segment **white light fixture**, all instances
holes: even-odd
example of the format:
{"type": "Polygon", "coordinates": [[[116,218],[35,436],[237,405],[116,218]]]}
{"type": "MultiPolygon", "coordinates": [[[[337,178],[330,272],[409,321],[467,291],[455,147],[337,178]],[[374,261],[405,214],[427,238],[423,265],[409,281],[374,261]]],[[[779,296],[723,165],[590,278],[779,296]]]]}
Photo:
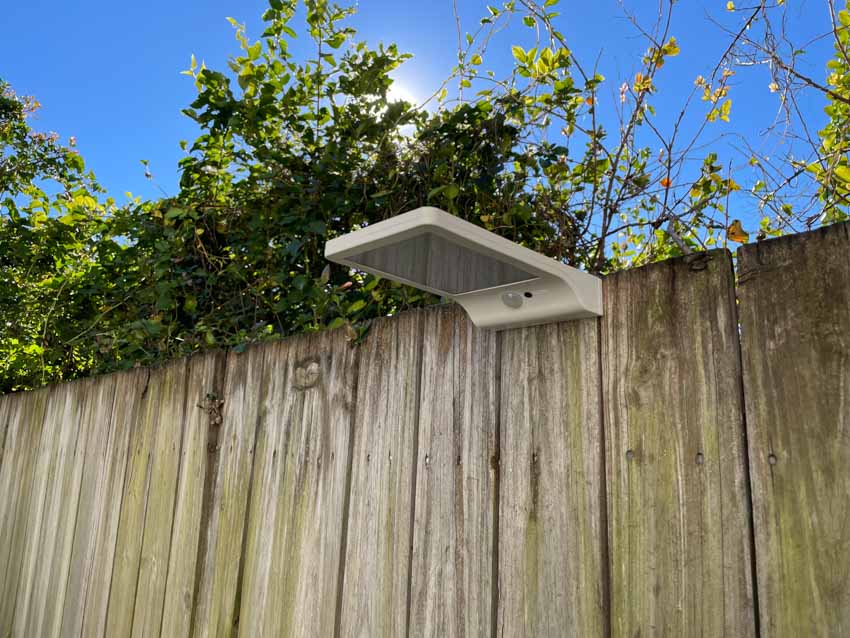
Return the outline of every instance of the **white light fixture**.
{"type": "Polygon", "coordinates": [[[324,252],[327,259],[449,298],[461,304],[476,326],[499,329],[598,316],[602,316],[602,299],[600,279],[535,252],[436,208],[423,207],[328,241],[324,252]]]}

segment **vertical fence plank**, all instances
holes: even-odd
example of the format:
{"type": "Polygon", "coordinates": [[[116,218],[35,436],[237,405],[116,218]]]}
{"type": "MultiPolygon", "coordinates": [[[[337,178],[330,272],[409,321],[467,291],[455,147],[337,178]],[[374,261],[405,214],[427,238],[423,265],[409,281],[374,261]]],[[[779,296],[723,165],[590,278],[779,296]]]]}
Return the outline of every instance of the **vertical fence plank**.
{"type": "Polygon", "coordinates": [[[497,383],[498,367],[497,332],[475,329],[460,306],[452,306],[426,312],[425,318],[419,416],[419,434],[411,579],[410,636],[490,636],[492,615],[494,528],[496,490],[497,434],[497,383]]]}
{"type": "Polygon", "coordinates": [[[176,491],[183,432],[187,376],[187,364],[185,359],[171,364],[159,372],[157,380],[161,385],[157,403],[149,413],[156,422],[156,429],[151,449],[149,486],[143,526],[139,531],[142,541],[136,590],[132,632],[132,636],[151,636],[160,634],[168,566],[176,491]]]}
{"type": "Polygon", "coordinates": [[[4,402],[8,407],[7,417],[8,421],[3,465],[0,469],[0,550],[0,633],[5,636],[12,633],[15,609],[25,551],[31,540],[28,531],[29,518],[33,511],[33,503],[40,498],[36,478],[36,471],[48,399],[52,391],[45,389],[5,397],[4,402]]]}
{"type": "Polygon", "coordinates": [[[266,345],[266,365],[270,382],[261,409],[249,512],[239,630],[247,635],[333,636],[339,583],[340,556],[347,494],[356,371],[356,350],[347,343],[344,332],[340,330],[266,345]]]}
{"type": "MultiPolygon", "coordinates": [[[[98,475],[99,512],[95,529],[91,560],[86,577],[87,582],[83,603],[82,636],[104,636],[116,549],[116,545],[126,478],[128,471],[131,437],[139,420],[142,401],[150,371],[142,369],[116,373],[114,394],[108,438],[106,442],[102,469],[98,475]]],[[[69,627],[75,627],[77,620],[77,610],[67,610],[69,627]]]]}
{"type": "Polygon", "coordinates": [[[764,636],[850,636],[850,547],[848,527],[850,500],[850,283],[850,224],[844,223],[803,234],[745,246],[739,250],[739,286],[745,390],[750,449],[761,627],[764,636]]]}
{"type": "Polygon", "coordinates": [[[52,428],[48,439],[41,438],[45,447],[47,466],[44,499],[38,521],[29,531],[29,559],[26,564],[26,574],[22,576],[15,621],[15,632],[24,635],[47,635],[50,629],[44,625],[52,622],[54,607],[61,585],[67,577],[68,562],[70,558],[70,543],[73,535],[84,452],[87,440],[88,428],[84,415],[94,381],[86,380],[60,386],[57,395],[51,396],[48,412],[48,422],[52,428]]]}
{"type": "MultiPolygon", "coordinates": [[[[10,395],[0,395],[0,476],[2,473],[4,458],[8,459],[13,458],[5,456],[7,435],[9,431],[12,421],[13,407],[16,403],[17,395],[8,394],[10,395]]],[[[0,504],[0,520],[2,520],[2,504],[0,504]]]]}
{"type": "Polygon", "coordinates": [[[52,528],[54,533],[52,559],[43,556],[41,560],[49,560],[51,564],[47,576],[47,589],[42,604],[41,621],[36,633],[43,636],[54,636],[59,634],[72,558],[74,534],[79,523],[78,517],[84,472],[97,421],[101,386],[111,398],[108,380],[94,378],[75,382],[69,386],[74,406],[67,421],[63,422],[63,427],[72,430],[71,437],[75,439],[73,453],[68,460],[68,465],[59,499],[56,523],[52,528]]]}
{"type": "Polygon", "coordinates": [[[138,413],[132,424],[130,443],[115,549],[106,621],[106,636],[131,636],[139,569],[150,481],[157,479],[151,477],[150,469],[156,432],[156,416],[165,377],[162,369],[147,371],[137,408],[138,413]]]}
{"type": "Polygon", "coordinates": [[[207,473],[212,471],[207,462],[210,450],[216,438],[213,432],[220,427],[224,368],[226,356],[222,351],[191,358],[188,363],[184,433],[180,455],[179,472],[166,584],[161,634],[173,638],[188,636],[191,628],[191,615],[194,602],[198,547],[200,539],[207,473]]]}
{"type": "Polygon", "coordinates": [[[406,634],[409,578],[413,488],[415,475],[420,366],[422,345],[423,311],[412,311],[391,319],[376,321],[360,353],[348,528],[339,636],[402,636],[406,634]]]}
{"type": "Polygon", "coordinates": [[[56,611],[52,626],[44,631],[44,635],[76,636],[80,634],[86,597],[91,583],[93,564],[96,547],[98,525],[106,507],[104,499],[107,493],[107,487],[104,483],[104,474],[112,462],[112,455],[115,451],[110,443],[113,439],[112,409],[114,405],[116,376],[112,375],[93,380],[89,390],[89,397],[84,415],[79,427],[89,432],[85,448],[77,458],[82,467],[76,521],[70,553],[69,573],[63,584],[65,596],[55,596],[54,604],[56,611]]]}
{"type": "Polygon", "coordinates": [[[605,633],[607,588],[605,576],[604,485],[603,477],[598,350],[598,322],[593,319],[505,331],[502,335],[501,374],[501,464],[499,526],[499,587],[498,632],[500,636],[600,636],[605,633]]]}
{"type": "Polygon", "coordinates": [[[612,589],[612,635],[745,636],[754,634],[751,533],[746,488],[747,474],[734,289],[730,256],[725,250],[677,259],[613,275],[604,281],[603,361],[612,589]]]}
{"type": "Polygon", "coordinates": [[[256,430],[261,408],[261,397],[267,395],[270,379],[264,366],[264,347],[255,347],[243,353],[230,352],[227,357],[222,421],[215,459],[211,461],[215,470],[213,478],[212,505],[207,526],[201,537],[198,594],[192,616],[192,634],[198,636],[230,636],[237,630],[239,621],[239,585],[240,565],[243,549],[246,513],[249,499],[256,430]]]}
{"type": "Polygon", "coordinates": [[[56,386],[47,391],[43,415],[43,426],[34,451],[34,464],[29,497],[26,504],[26,510],[20,524],[24,532],[19,549],[21,556],[17,578],[10,593],[14,608],[11,612],[12,626],[11,635],[23,634],[27,624],[30,599],[34,585],[39,555],[41,550],[39,544],[46,499],[50,485],[53,451],[59,439],[58,434],[61,424],[61,417],[68,391],[66,386],[56,386]]]}

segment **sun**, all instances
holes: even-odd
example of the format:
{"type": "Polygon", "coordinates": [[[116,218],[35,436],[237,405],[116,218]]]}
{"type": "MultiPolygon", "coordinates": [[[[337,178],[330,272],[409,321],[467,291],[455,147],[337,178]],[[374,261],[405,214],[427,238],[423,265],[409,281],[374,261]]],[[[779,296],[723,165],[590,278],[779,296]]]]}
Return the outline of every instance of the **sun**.
{"type": "Polygon", "coordinates": [[[401,101],[405,101],[415,106],[419,105],[420,101],[409,88],[397,79],[393,79],[393,82],[388,91],[387,98],[388,102],[401,101]]]}

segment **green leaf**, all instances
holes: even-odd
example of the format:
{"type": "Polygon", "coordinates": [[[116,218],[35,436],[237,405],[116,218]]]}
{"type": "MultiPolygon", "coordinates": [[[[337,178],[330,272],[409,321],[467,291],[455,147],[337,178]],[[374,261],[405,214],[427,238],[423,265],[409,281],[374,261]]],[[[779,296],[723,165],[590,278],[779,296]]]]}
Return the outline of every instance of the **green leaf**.
{"type": "Polygon", "coordinates": [[[844,165],[840,165],[835,167],[834,172],[835,175],[844,182],[846,183],[850,182],[850,166],[844,165]]]}
{"type": "Polygon", "coordinates": [[[444,191],[448,187],[445,185],[441,185],[430,190],[427,195],[427,199],[430,200],[437,195],[444,191]]]}
{"type": "Polygon", "coordinates": [[[336,329],[341,327],[347,323],[344,317],[336,317],[328,324],[328,328],[332,330],[336,329]]]}

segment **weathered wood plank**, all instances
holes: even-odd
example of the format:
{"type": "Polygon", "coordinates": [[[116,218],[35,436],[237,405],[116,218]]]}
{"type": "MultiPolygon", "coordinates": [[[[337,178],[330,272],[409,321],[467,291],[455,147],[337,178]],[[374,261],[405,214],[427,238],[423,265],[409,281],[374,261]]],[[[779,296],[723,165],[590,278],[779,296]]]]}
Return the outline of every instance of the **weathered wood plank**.
{"type": "Polygon", "coordinates": [[[498,332],[476,329],[460,306],[450,306],[425,313],[423,361],[419,414],[419,435],[411,584],[410,636],[490,636],[492,623],[494,528],[498,450],[497,423],[498,332]]]}
{"type": "Polygon", "coordinates": [[[132,421],[129,446],[129,457],[127,463],[115,548],[106,620],[106,636],[131,636],[142,548],[143,534],[151,474],[151,465],[157,422],[157,409],[164,386],[165,375],[162,369],[148,370],[137,408],[138,412],[137,418],[132,421]]]}
{"type": "Polygon", "coordinates": [[[80,635],[83,611],[93,565],[97,526],[105,505],[101,497],[105,492],[102,474],[111,461],[108,455],[113,451],[108,444],[110,438],[116,379],[114,375],[95,379],[85,384],[75,385],[75,391],[79,396],[84,390],[87,394],[85,407],[79,424],[78,451],[75,462],[79,467],[75,468],[80,474],[80,482],[76,520],[71,530],[72,536],[68,557],[67,578],[60,572],[55,593],[49,595],[50,609],[41,631],[41,635],[60,635],[69,636],[80,635]]]}
{"type": "Polygon", "coordinates": [[[209,469],[207,458],[212,453],[208,447],[214,446],[221,420],[220,407],[223,395],[224,368],[226,357],[221,351],[189,359],[185,422],[174,516],[161,635],[176,638],[190,633],[198,552],[202,524],[205,483],[209,469]]]}
{"type": "Polygon", "coordinates": [[[360,353],[347,539],[339,632],[339,636],[402,636],[406,634],[411,543],[412,502],[415,473],[423,320],[423,311],[412,311],[390,319],[375,321],[360,353]]]}
{"type": "Polygon", "coordinates": [[[747,473],[734,288],[730,255],[723,249],[615,274],[604,281],[603,375],[612,591],[611,609],[612,635],[754,636],[751,530],[747,498],[747,473]]]}
{"type": "Polygon", "coordinates": [[[232,352],[228,354],[226,367],[223,411],[216,458],[210,462],[214,468],[212,502],[208,524],[201,538],[198,592],[192,617],[192,634],[196,636],[230,636],[237,630],[239,621],[238,610],[240,565],[244,544],[244,532],[252,470],[257,423],[260,417],[260,399],[267,394],[268,379],[264,370],[264,348],[255,347],[242,354],[232,352]]]}
{"type": "Polygon", "coordinates": [[[339,583],[340,558],[347,494],[356,371],[356,350],[346,342],[343,330],[297,338],[266,346],[266,371],[268,392],[264,397],[258,429],[251,503],[249,513],[240,618],[240,633],[247,635],[333,636],[339,583]]]}
{"type": "Polygon", "coordinates": [[[142,399],[147,383],[149,370],[138,369],[114,374],[114,389],[109,428],[96,481],[96,520],[91,530],[92,538],[88,553],[82,568],[86,572],[81,585],[84,590],[83,599],[76,604],[66,606],[63,622],[63,635],[104,636],[113,570],[121,509],[130,452],[131,433],[135,431],[141,417],[142,399]],[[83,605],[81,616],[79,603],[83,605]],[[80,622],[82,629],[77,629],[80,622]]]}
{"type": "Polygon", "coordinates": [[[30,516],[35,514],[33,502],[41,500],[36,472],[47,403],[51,391],[45,388],[36,391],[5,397],[4,401],[8,407],[7,417],[8,421],[3,465],[0,469],[0,543],[0,631],[4,636],[11,634],[22,567],[26,548],[33,540],[27,535],[30,516]]]}
{"type": "Polygon", "coordinates": [[[158,395],[158,401],[152,412],[156,430],[152,445],[148,494],[143,528],[139,530],[142,540],[138,580],[135,599],[132,636],[153,636],[160,635],[172,532],[173,519],[183,432],[187,376],[187,363],[185,359],[171,364],[158,372],[162,388],[158,395]]]}
{"type": "Polygon", "coordinates": [[[850,265],[850,224],[839,224],[816,231],[745,246],[739,250],[739,286],[744,374],[756,544],[758,595],[762,636],[850,636],[850,462],[850,265]]]}
{"type": "Polygon", "coordinates": [[[603,636],[607,622],[605,563],[604,486],[598,347],[598,321],[591,319],[502,332],[500,413],[501,459],[498,560],[499,566],[498,632],[500,636],[603,636]]]}
{"type": "Polygon", "coordinates": [[[81,459],[87,440],[87,427],[80,427],[88,401],[92,382],[87,380],[62,385],[56,395],[51,396],[46,417],[51,427],[49,441],[42,437],[43,446],[47,448],[47,474],[43,505],[37,526],[31,527],[28,535],[31,541],[27,549],[32,552],[20,582],[21,586],[16,612],[14,633],[22,635],[46,635],[50,629],[44,625],[54,621],[54,601],[58,596],[60,585],[66,579],[76,513],[82,467],[81,459]]]}
{"type": "Polygon", "coordinates": [[[27,506],[24,542],[22,546],[23,556],[16,586],[12,635],[24,635],[29,619],[31,600],[43,548],[41,535],[47,502],[55,477],[56,470],[55,461],[56,451],[60,444],[60,435],[62,431],[62,417],[66,402],[70,394],[67,384],[51,387],[47,400],[42,433],[37,450],[30,498],[27,506]]]}
{"type": "MultiPolygon", "coordinates": [[[[3,436],[3,458],[0,464],[0,614],[3,608],[3,600],[8,594],[6,587],[7,581],[11,580],[10,572],[14,571],[11,552],[14,537],[20,522],[17,518],[20,500],[24,499],[29,483],[29,478],[24,471],[24,462],[27,456],[28,447],[34,444],[27,440],[26,434],[29,428],[22,423],[25,419],[26,402],[31,397],[30,393],[18,393],[0,397],[0,427],[6,432],[3,436]]],[[[4,616],[0,615],[0,635],[6,635],[12,628],[2,624],[4,616]]]]}
{"type": "MultiPolygon", "coordinates": [[[[4,459],[7,461],[12,457],[6,457],[6,442],[11,423],[13,419],[13,415],[17,408],[16,400],[18,395],[8,394],[10,395],[0,395],[0,474],[2,474],[4,459]]],[[[0,518],[2,515],[2,504],[0,504],[0,518]]]]}

